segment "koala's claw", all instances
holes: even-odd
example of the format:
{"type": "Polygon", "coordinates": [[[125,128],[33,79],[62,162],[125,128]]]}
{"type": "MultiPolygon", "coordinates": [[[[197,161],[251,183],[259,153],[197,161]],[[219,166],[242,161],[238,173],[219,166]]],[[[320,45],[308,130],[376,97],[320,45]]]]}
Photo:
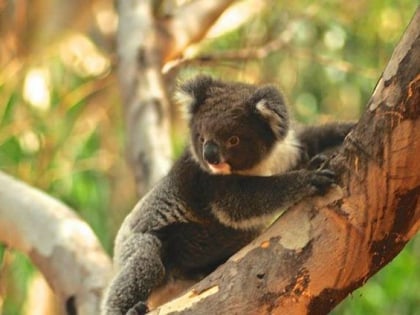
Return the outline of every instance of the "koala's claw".
{"type": "Polygon", "coordinates": [[[316,172],[317,173],[321,175],[329,178],[335,181],[336,179],[336,174],[333,170],[329,169],[321,169],[316,172]]]}
{"type": "Polygon", "coordinates": [[[328,161],[329,159],[327,155],[321,153],[321,154],[316,155],[309,161],[308,165],[308,169],[312,170],[321,169],[323,168],[328,161]]]}
{"type": "Polygon", "coordinates": [[[139,302],[129,310],[126,314],[127,315],[143,315],[149,312],[149,309],[146,303],[142,302],[139,302]]]}
{"type": "Polygon", "coordinates": [[[317,192],[324,195],[331,186],[332,185],[336,183],[336,174],[332,170],[326,169],[323,169],[315,171],[314,172],[311,178],[311,185],[315,188],[317,192]]]}

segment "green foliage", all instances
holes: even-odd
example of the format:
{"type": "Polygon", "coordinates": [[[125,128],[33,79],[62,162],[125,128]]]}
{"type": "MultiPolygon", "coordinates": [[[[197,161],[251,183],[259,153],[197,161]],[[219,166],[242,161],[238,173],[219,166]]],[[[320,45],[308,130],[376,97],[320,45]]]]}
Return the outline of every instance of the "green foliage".
{"type": "MultiPolygon", "coordinates": [[[[95,51],[83,52],[80,60],[71,54],[74,48],[70,44],[63,49],[52,44],[36,54],[30,55],[25,59],[14,57],[0,68],[0,169],[48,193],[70,205],[93,229],[106,249],[111,252],[114,234],[123,217],[136,201],[132,175],[126,166],[124,154],[124,133],[118,87],[111,66],[96,72],[88,72],[89,67],[83,64],[90,57],[97,58],[95,62],[103,61],[95,51]],[[34,76],[36,91],[44,91],[37,78],[45,81],[48,100],[36,102],[37,95],[32,89],[32,99],[25,95],[25,84],[32,69],[40,69],[34,76]]],[[[355,119],[361,114],[384,67],[416,7],[415,0],[332,1],[267,1],[266,8],[238,28],[223,35],[203,42],[198,52],[216,56],[211,64],[198,67],[192,65],[182,69],[181,78],[198,72],[205,71],[224,78],[245,80],[251,82],[276,82],[285,92],[296,118],[304,122],[316,122],[334,119],[355,119]],[[264,58],[223,60],[223,52],[262,46],[281,38],[282,45],[268,53],[264,58]]],[[[384,314],[415,315],[420,306],[420,244],[418,236],[394,261],[338,307],[334,314],[384,314]]],[[[0,306],[6,315],[21,315],[29,281],[34,269],[26,257],[0,246],[0,306]]],[[[175,124],[174,146],[177,155],[182,151],[184,129],[175,124]]],[[[79,33],[72,43],[79,41],[78,47],[89,47],[79,33]]],[[[105,59],[110,63],[111,56],[105,55],[105,59]]]]}
{"type": "MultiPolygon", "coordinates": [[[[233,79],[245,79],[256,82],[275,82],[282,88],[289,99],[297,119],[306,122],[314,122],[334,118],[353,119],[359,117],[394,47],[415,10],[415,2],[406,0],[386,2],[378,0],[374,1],[288,1],[287,6],[281,1],[269,1],[265,10],[251,20],[244,23],[240,29],[208,42],[203,47],[204,52],[213,53],[220,62],[214,64],[222,67],[218,70],[233,79]],[[267,57],[243,61],[227,68],[220,51],[263,46],[266,42],[283,41],[276,49],[270,51],[267,57]]],[[[217,72],[211,63],[211,72],[217,72]]]]}
{"type": "MultiPolygon", "coordinates": [[[[60,61],[59,51],[53,51],[51,56],[40,64],[29,58],[27,67],[22,67],[22,71],[0,87],[0,120],[0,166],[1,170],[48,193],[72,207],[93,229],[107,251],[111,252],[114,234],[123,217],[136,201],[133,185],[133,181],[125,163],[120,103],[113,76],[81,77],[60,61]],[[48,101],[44,107],[36,104],[35,100],[41,87],[34,83],[33,99],[25,97],[24,88],[28,75],[33,68],[32,62],[36,63],[45,75],[42,79],[48,80],[48,101]]],[[[15,315],[23,314],[25,307],[25,298],[29,288],[31,278],[35,269],[27,258],[9,249],[2,248],[1,256],[6,258],[0,266],[0,314],[15,315]]],[[[6,69],[0,73],[0,79],[7,76],[6,69]]]]}
{"type": "Polygon", "coordinates": [[[23,301],[27,295],[27,284],[31,277],[34,271],[34,268],[29,260],[23,255],[19,253],[8,253],[2,246],[1,250],[2,256],[1,263],[2,269],[7,269],[7,273],[2,273],[2,280],[10,283],[8,290],[10,294],[6,296],[7,298],[3,306],[2,313],[0,314],[22,314],[24,307],[23,301]]]}

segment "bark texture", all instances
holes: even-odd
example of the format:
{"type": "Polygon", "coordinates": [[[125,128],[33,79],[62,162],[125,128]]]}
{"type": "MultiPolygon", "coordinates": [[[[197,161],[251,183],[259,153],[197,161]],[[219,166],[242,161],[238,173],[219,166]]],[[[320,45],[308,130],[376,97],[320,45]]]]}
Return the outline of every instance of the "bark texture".
{"type": "Polygon", "coordinates": [[[0,172],[0,242],[1,242],[26,254],[43,274],[55,293],[59,296],[63,303],[63,309],[68,314],[90,315],[99,314],[99,307],[100,295],[108,280],[111,272],[111,263],[90,227],[77,216],[74,211],[58,201],[40,191],[14,179],[0,172]]]}
{"type": "Polygon", "coordinates": [[[420,127],[420,9],[418,9],[406,32],[394,52],[357,127],[346,139],[343,150],[329,164],[339,174],[339,185],[325,196],[307,200],[287,212],[265,233],[234,256],[225,264],[182,296],[156,310],[151,314],[326,314],[351,292],[362,285],[374,274],[394,258],[420,228],[420,135],[418,131],[420,127]]]}

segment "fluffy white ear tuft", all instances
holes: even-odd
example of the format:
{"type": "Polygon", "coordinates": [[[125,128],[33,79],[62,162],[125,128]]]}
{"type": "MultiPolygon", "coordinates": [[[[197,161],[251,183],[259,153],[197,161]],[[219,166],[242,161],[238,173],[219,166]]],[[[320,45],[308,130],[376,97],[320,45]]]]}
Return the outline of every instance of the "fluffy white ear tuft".
{"type": "Polygon", "coordinates": [[[288,127],[288,122],[285,118],[280,116],[278,112],[271,107],[273,106],[269,106],[269,101],[265,99],[260,99],[257,103],[255,107],[257,111],[267,122],[275,135],[279,138],[285,137],[288,127]]]}
{"type": "Polygon", "coordinates": [[[281,140],[286,136],[289,129],[289,114],[282,94],[274,85],[267,85],[259,88],[252,94],[248,101],[252,109],[260,118],[264,120],[278,139],[281,140]]]}
{"type": "Polygon", "coordinates": [[[196,101],[195,96],[190,93],[184,90],[180,89],[178,89],[175,93],[173,97],[174,102],[180,105],[180,109],[184,117],[188,120],[190,119],[192,114],[191,112],[191,108],[196,101]]]}
{"type": "Polygon", "coordinates": [[[185,113],[188,118],[191,118],[191,116],[205,100],[207,96],[207,92],[210,87],[214,84],[214,80],[209,76],[203,75],[199,75],[194,78],[187,81],[179,86],[175,95],[175,100],[181,104],[185,113]]]}

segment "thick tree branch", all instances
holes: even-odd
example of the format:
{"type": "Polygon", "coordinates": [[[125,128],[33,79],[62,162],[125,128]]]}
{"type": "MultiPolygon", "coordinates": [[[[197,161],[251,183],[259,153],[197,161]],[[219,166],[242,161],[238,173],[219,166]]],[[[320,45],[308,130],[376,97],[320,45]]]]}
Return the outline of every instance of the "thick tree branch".
{"type": "Polygon", "coordinates": [[[78,217],[73,211],[63,204],[40,191],[16,180],[0,172],[0,242],[18,250],[29,256],[34,263],[44,275],[51,286],[63,302],[63,309],[71,310],[75,308],[80,315],[94,315],[99,313],[99,305],[100,295],[106,284],[111,271],[111,263],[90,227],[78,217]]]}
{"type": "Polygon", "coordinates": [[[395,257],[420,228],[420,166],[418,159],[420,152],[420,52],[420,9],[418,9],[404,36],[395,51],[358,125],[345,142],[343,151],[330,163],[339,175],[340,185],[326,196],[308,200],[288,211],[265,233],[234,256],[225,264],[181,297],[160,307],[153,314],[326,314],[351,292],[362,285],[375,273],[395,257]]]}

